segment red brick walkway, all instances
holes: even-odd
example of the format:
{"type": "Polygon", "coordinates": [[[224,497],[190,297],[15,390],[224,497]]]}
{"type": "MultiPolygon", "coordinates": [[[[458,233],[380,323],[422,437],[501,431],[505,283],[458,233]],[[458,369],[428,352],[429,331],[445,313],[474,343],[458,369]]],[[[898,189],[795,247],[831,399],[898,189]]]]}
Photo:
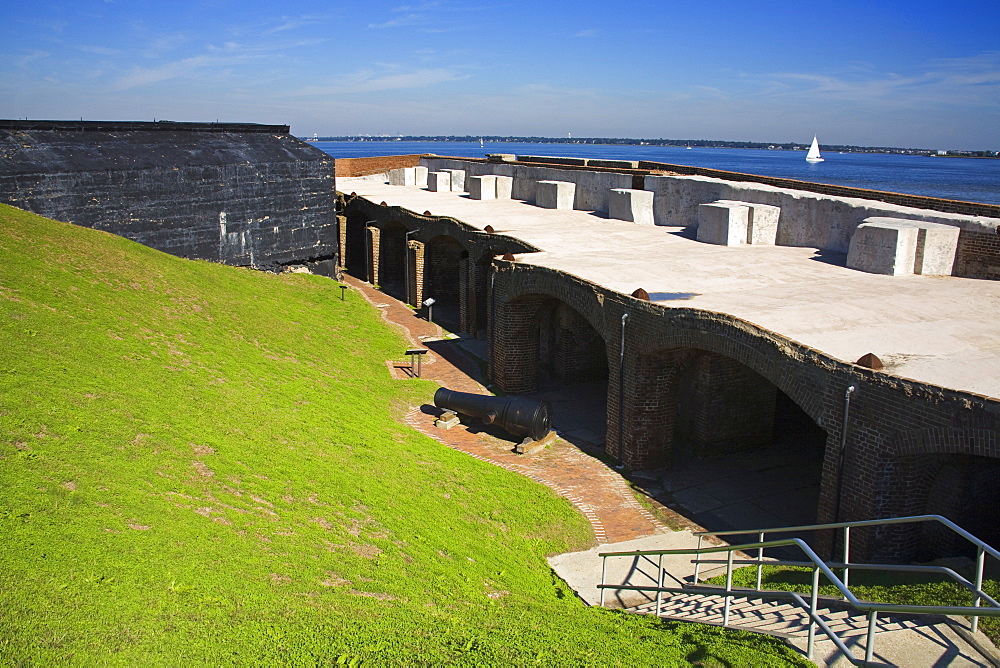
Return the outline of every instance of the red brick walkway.
{"type": "MultiPolygon", "coordinates": [[[[535,455],[519,455],[512,452],[516,441],[502,432],[490,430],[476,420],[445,431],[432,425],[440,411],[431,404],[410,409],[404,420],[419,431],[452,448],[540,482],[566,498],[588,518],[599,543],[612,543],[671,531],[637,502],[626,481],[610,467],[561,439],[557,439],[548,447],[535,455]]],[[[378,308],[388,322],[398,327],[413,344],[428,348],[430,352],[422,364],[422,376],[455,390],[487,394],[486,389],[474,379],[480,374],[479,363],[466,353],[454,342],[432,340],[441,334],[436,326],[419,317],[407,306],[367,284],[347,276],[344,281],[378,308]]],[[[409,377],[408,362],[402,364],[403,354],[398,361],[388,363],[394,378],[409,377]]]]}

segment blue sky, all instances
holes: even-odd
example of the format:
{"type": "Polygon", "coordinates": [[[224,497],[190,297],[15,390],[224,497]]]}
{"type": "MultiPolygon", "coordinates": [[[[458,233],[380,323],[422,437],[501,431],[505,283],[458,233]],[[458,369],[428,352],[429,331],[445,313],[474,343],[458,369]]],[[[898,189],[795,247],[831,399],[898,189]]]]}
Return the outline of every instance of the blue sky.
{"type": "Polygon", "coordinates": [[[0,29],[0,117],[42,119],[228,121],[290,124],[295,134],[437,134],[654,137],[807,142],[815,132],[824,143],[1000,150],[1000,1],[987,1],[696,2],[635,0],[620,3],[481,0],[314,2],[111,0],[2,0],[4,21],[0,29]]]}

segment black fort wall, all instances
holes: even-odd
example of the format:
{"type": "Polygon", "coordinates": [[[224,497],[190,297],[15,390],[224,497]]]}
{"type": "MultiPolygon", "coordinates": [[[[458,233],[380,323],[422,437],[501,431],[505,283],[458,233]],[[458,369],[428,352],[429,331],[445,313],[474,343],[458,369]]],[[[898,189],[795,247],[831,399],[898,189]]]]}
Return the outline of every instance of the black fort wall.
{"type": "Polygon", "coordinates": [[[50,218],[111,232],[175,255],[265,269],[333,258],[337,248],[333,157],[290,135],[288,126],[233,124],[29,121],[0,121],[0,201],[50,218]]]}

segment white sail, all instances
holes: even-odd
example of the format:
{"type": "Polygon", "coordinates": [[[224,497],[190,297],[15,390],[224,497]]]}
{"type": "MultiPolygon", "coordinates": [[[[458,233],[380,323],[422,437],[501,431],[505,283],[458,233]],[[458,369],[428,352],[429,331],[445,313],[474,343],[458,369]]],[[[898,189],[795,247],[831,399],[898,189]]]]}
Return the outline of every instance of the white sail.
{"type": "Polygon", "coordinates": [[[820,162],[824,160],[821,156],[820,153],[818,141],[815,135],[806,156],[806,161],[813,163],[820,162]]]}

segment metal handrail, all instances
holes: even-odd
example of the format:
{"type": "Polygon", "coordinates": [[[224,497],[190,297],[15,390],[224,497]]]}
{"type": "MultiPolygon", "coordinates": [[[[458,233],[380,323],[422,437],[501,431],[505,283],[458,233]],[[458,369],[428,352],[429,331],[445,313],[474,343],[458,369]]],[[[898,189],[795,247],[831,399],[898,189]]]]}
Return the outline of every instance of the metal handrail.
{"type": "MultiPolygon", "coordinates": [[[[1000,604],[981,591],[981,576],[975,588],[976,601],[974,606],[924,606],[876,603],[861,601],[851,592],[846,583],[836,576],[831,568],[803,539],[793,538],[719,547],[700,548],[701,536],[699,536],[699,548],[664,550],[644,550],[598,553],[602,560],[602,579],[598,588],[601,592],[600,605],[604,606],[604,593],[605,589],[657,592],[657,614],[661,612],[662,593],[678,592],[725,597],[723,625],[728,627],[730,612],[730,599],[734,597],[747,598],[756,597],[743,590],[732,590],[733,554],[738,551],[790,546],[797,546],[804,552],[813,571],[809,606],[800,596],[792,597],[803,607],[807,609],[810,620],[807,644],[807,657],[812,659],[817,625],[831,639],[852,663],[859,663],[818,615],[818,597],[820,572],[839,590],[845,601],[858,611],[866,612],[868,616],[865,665],[871,663],[874,651],[874,638],[877,622],[877,615],[881,612],[920,614],[972,615],[975,623],[979,616],[1000,617],[1000,604]],[[700,555],[726,552],[726,588],[703,592],[689,587],[680,589],[662,586],[663,573],[662,560],[663,555],[700,555]],[[607,557],[658,556],[658,586],[617,584],[605,584],[607,557]],[[991,608],[980,608],[980,601],[986,599],[991,608]]],[[[789,592],[760,591],[758,574],[758,596],[766,598],[788,598],[789,592]]],[[[968,589],[973,585],[952,570],[943,568],[942,572],[950,572],[968,589]]],[[[732,531],[727,533],[767,533],[752,530],[747,532],[732,531]]],[[[877,566],[865,564],[865,568],[877,566]]]]}
{"type": "MultiPolygon", "coordinates": [[[[850,529],[856,527],[880,526],[931,521],[939,522],[972,544],[977,548],[975,589],[981,593],[985,567],[985,556],[988,554],[996,559],[1000,560],[1000,552],[942,515],[923,515],[870,520],[865,520],[761,529],[717,531],[713,532],[694,532],[699,538],[698,546],[701,547],[704,536],[718,536],[757,533],[759,541],[763,541],[766,533],[825,530],[843,528],[843,560],[845,564],[843,568],[843,581],[849,583],[850,561],[849,557],[850,543],[850,529]]],[[[978,616],[972,615],[971,630],[974,634],[978,628],[978,616]]],[[[757,565],[757,589],[761,587],[762,567],[757,565]]],[[[696,562],[694,578],[697,582],[700,564],[696,562]]],[[[973,603],[973,607],[979,607],[981,598],[977,596],[973,603]]],[[[757,558],[762,559],[763,550],[759,549],[757,558]]]]}

